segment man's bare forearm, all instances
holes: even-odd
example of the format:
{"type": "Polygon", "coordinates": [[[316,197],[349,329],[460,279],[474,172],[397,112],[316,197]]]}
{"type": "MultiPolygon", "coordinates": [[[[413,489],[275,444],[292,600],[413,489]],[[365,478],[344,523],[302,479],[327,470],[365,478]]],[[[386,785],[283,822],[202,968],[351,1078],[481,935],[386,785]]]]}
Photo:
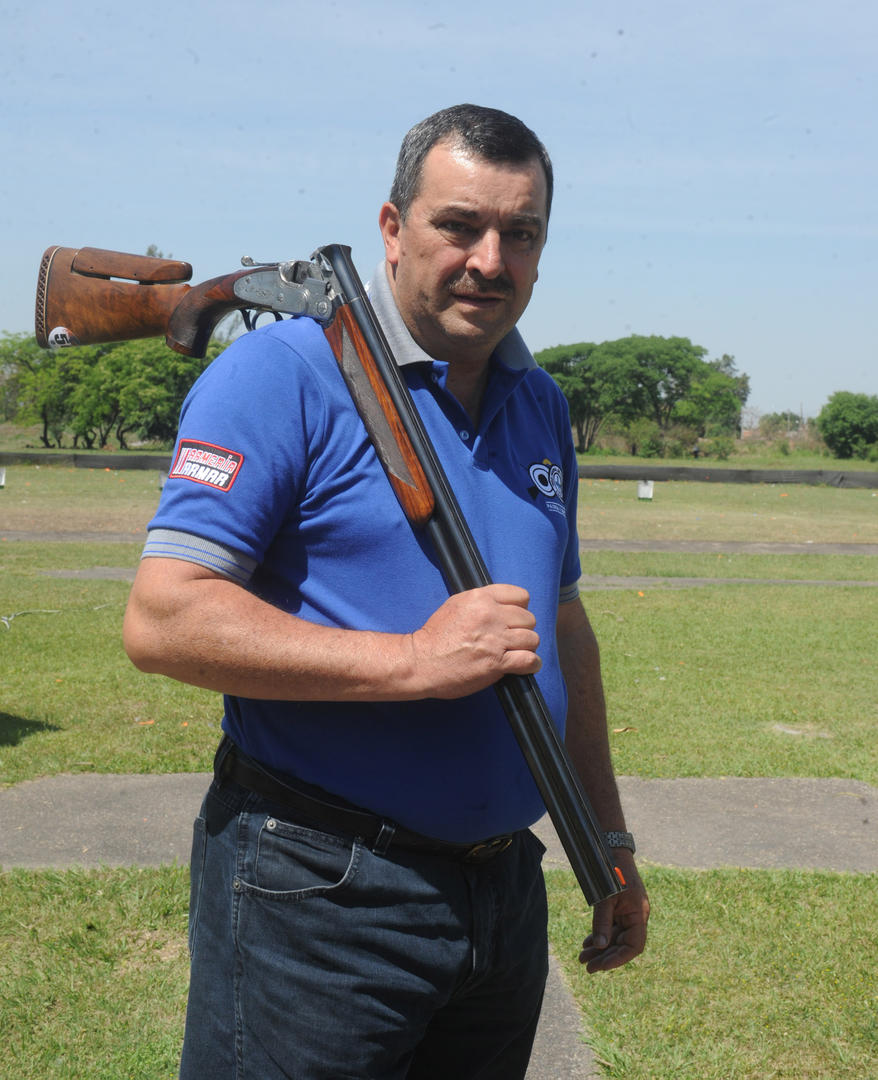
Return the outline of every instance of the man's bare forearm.
{"type": "Polygon", "coordinates": [[[558,644],[560,660],[568,691],[568,714],[565,741],[568,752],[604,830],[625,830],[624,817],[612,766],[607,727],[606,707],[601,676],[599,646],[581,602],[577,599],[560,606],[558,620],[558,644]]]}
{"type": "Polygon", "coordinates": [[[356,634],[305,622],[257,598],[239,586],[218,576],[188,572],[174,578],[173,586],[167,585],[168,562],[145,558],[138,571],[125,616],[124,643],[131,660],[142,670],[166,675],[181,681],[228,694],[266,699],[343,700],[346,696],[380,700],[382,686],[404,682],[404,650],[388,635],[356,634]],[[331,658],[336,657],[337,670],[332,669],[331,658]]]}
{"type": "MultiPolygon", "coordinates": [[[[603,829],[625,831],[625,823],[611,760],[598,645],[583,607],[578,599],[561,607],[558,619],[558,642],[569,695],[568,720],[566,743],[572,760],[590,797],[603,829]]],[[[590,973],[611,970],[628,963],[643,951],[646,943],[649,901],[631,852],[622,847],[613,851],[615,863],[626,883],[625,891],[595,906],[592,919],[592,932],[585,938],[579,959],[590,973]]]]}
{"type": "Polygon", "coordinates": [[[264,699],[358,701],[415,700],[427,697],[457,698],[487,687],[507,673],[533,673],[539,666],[536,650],[538,641],[524,591],[500,584],[452,597],[421,627],[406,635],[334,628],[312,623],[280,610],[232,582],[192,564],[170,559],[143,559],[129,599],[124,628],[125,648],[134,664],[143,671],[162,674],[190,684],[234,695],[264,699]]]}

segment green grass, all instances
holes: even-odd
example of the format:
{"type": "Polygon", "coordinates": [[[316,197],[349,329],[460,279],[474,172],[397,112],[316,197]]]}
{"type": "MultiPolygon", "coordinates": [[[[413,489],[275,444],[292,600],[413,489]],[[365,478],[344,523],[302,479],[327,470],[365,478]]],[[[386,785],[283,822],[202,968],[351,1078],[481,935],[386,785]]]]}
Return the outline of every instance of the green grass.
{"type": "MultiPolygon", "coordinates": [[[[878,594],[874,589],[769,585],[771,579],[857,581],[877,578],[878,559],[865,555],[698,555],[588,551],[582,559],[586,573],[626,576],[762,578],[767,584],[675,590],[643,585],[584,594],[601,642],[613,729],[613,744],[617,771],[648,776],[711,775],[837,775],[874,781],[877,767],[869,746],[878,692],[869,646],[878,620],[878,594]]],[[[7,542],[0,541],[0,639],[4,668],[4,694],[0,715],[0,784],[60,771],[174,771],[207,769],[218,734],[219,702],[214,694],[135,672],[120,647],[121,624],[128,582],[50,577],[49,572],[104,567],[134,569],[141,542],[96,544],[7,542]]],[[[658,485],[653,503],[637,501],[634,483],[584,482],[583,516],[611,536],[752,537],[755,530],[768,540],[787,539],[795,529],[821,542],[829,537],[854,542],[878,538],[878,504],[872,492],[852,489],[693,484],[658,485]]],[[[84,525],[114,533],[138,532],[152,514],[158,494],[158,474],[23,466],[10,469],[8,487],[0,493],[3,529],[31,528],[35,521],[68,529],[72,513],[84,525]]]]}
{"type": "MultiPolygon", "coordinates": [[[[64,439],[65,445],[60,448],[45,448],[41,440],[42,428],[41,424],[27,425],[18,425],[8,421],[0,423],[0,452],[27,453],[40,452],[48,458],[54,455],[75,453],[81,455],[105,453],[117,450],[118,440],[111,439],[112,445],[105,449],[97,447],[90,451],[82,446],[73,447],[69,432],[64,439]]],[[[127,452],[140,454],[144,453],[169,454],[172,448],[156,444],[142,445],[134,441],[127,452]]]]}
{"type": "MultiPolygon", "coordinates": [[[[652,501],[638,500],[636,481],[587,480],[580,483],[580,533],[583,538],[658,540],[768,541],[878,543],[878,491],[823,486],[670,482],[655,483],[652,501]]],[[[0,540],[5,530],[28,531],[52,530],[127,533],[140,539],[159,501],[159,471],[88,469],[53,466],[12,466],[7,469],[6,487],[0,490],[0,540]]]]}
{"type": "Polygon", "coordinates": [[[216,694],[138,672],[128,661],[121,644],[121,624],[130,585],[126,582],[45,576],[48,570],[103,567],[136,567],[140,546],[133,544],[98,545],[9,543],[0,545],[0,657],[3,667],[3,697],[0,703],[0,784],[61,772],[161,772],[207,770],[219,736],[221,703],[216,694]]]}
{"type": "MultiPolygon", "coordinates": [[[[844,776],[876,783],[878,773],[873,744],[878,685],[872,645],[878,620],[878,590],[848,586],[729,585],[678,590],[647,586],[588,592],[583,597],[601,643],[616,771],[645,776],[844,776]]],[[[0,647],[4,668],[4,694],[0,719],[0,783],[63,771],[158,772],[207,769],[218,734],[220,702],[212,693],[137,672],[121,650],[121,622],[129,586],[126,582],[45,576],[52,567],[135,566],[139,545],[73,545],[12,543],[0,548],[0,647]]],[[[825,575],[845,567],[845,557],[837,556],[821,564],[825,575]]],[[[628,556],[614,554],[614,568],[621,571],[628,556]]]]}
{"type": "Polygon", "coordinates": [[[144,539],[146,526],[156,507],[160,492],[158,470],[134,470],[86,469],[61,466],[9,466],[6,471],[6,485],[0,492],[0,541],[5,530],[128,533],[134,538],[144,539]]]}
{"type": "MultiPolygon", "coordinates": [[[[875,463],[856,459],[842,460],[833,458],[827,450],[819,445],[797,444],[796,440],[779,437],[771,440],[761,439],[736,440],[732,457],[724,461],[707,457],[695,460],[689,454],[678,458],[637,458],[611,450],[595,449],[587,454],[579,455],[579,460],[586,464],[636,464],[658,466],[663,465],[728,468],[828,470],[836,471],[855,470],[876,471],[875,463]]],[[[44,451],[40,438],[41,425],[17,425],[11,422],[1,422],[0,427],[0,451],[44,451]]],[[[170,452],[161,448],[137,446],[132,452],[170,452]]],[[[72,447],[67,446],[59,450],[45,450],[46,454],[70,452],[72,447]]],[[[78,448],[77,453],[87,453],[78,448]]]]}
{"type": "Polygon", "coordinates": [[[878,910],[878,875],[848,875],[814,872],[735,870],[693,872],[647,866],[643,872],[652,903],[649,948],[634,964],[614,972],[589,977],[575,959],[590,920],[571,872],[549,871],[551,943],[583,1012],[588,1035],[606,1077],[628,1080],[862,1080],[874,1076],[878,1036],[878,980],[875,963],[878,947],[876,920],[865,913],[878,910]]]}
{"type": "Polygon", "coordinates": [[[600,642],[616,772],[652,777],[699,776],[841,776],[878,783],[874,736],[878,707],[878,676],[873,649],[878,623],[878,590],[849,587],[727,586],[680,591],[648,588],[584,593],[585,603],[600,642]]]}
{"type": "Polygon", "coordinates": [[[46,872],[11,871],[0,875],[0,950],[3,956],[3,991],[0,995],[0,1030],[4,1032],[0,1076],[12,1080],[45,1080],[50,1077],[66,1080],[170,1080],[177,1075],[188,975],[187,937],[188,869],[167,866],[162,869],[46,872]]]}
{"type": "Polygon", "coordinates": [[[620,552],[602,549],[585,551],[582,556],[583,575],[630,577],[721,579],[725,580],[800,581],[878,581],[878,558],[866,555],[828,555],[820,553],[785,555],[768,554],[764,555],[721,552],[710,554],[674,552],[620,552]]]}
{"type": "Polygon", "coordinates": [[[579,527],[581,539],[600,538],[661,541],[682,540],[806,543],[878,543],[878,490],[799,485],[749,484],[723,484],[676,482],[655,483],[653,500],[638,500],[636,481],[586,480],[580,483],[579,527]]]}
{"type": "MultiPolygon", "coordinates": [[[[586,573],[628,577],[760,578],[765,584],[727,584],[675,589],[660,585],[589,591],[583,596],[601,641],[616,769],[640,776],[842,776],[878,783],[874,738],[878,692],[874,661],[878,592],[844,583],[878,578],[878,559],[868,555],[693,555],[596,551],[583,554],[586,573]],[[773,585],[773,579],[835,581],[837,585],[773,585]]],[[[860,1080],[874,1074],[878,876],[732,870],[696,872],[645,866],[654,911],[648,952],[624,970],[590,978],[575,960],[591,919],[571,873],[549,871],[552,942],[581,1007],[605,1076],[642,1080],[860,1080]]],[[[217,740],[220,705],[216,695],[136,672],[122,652],[120,634],[128,582],[55,573],[136,567],[142,533],[158,499],[158,474],[15,466],[0,497],[0,661],[4,675],[0,720],[0,784],[63,771],[162,772],[207,769],[217,740]],[[123,543],[2,542],[3,530],[48,531],[56,528],[128,534],[138,539],[123,543]]],[[[0,948],[5,962],[0,1017],[5,1042],[0,1077],[169,1080],[175,1075],[185,1007],[187,871],[173,867],[158,869],[0,873],[0,948]]],[[[660,484],[651,503],[636,500],[636,484],[607,482],[582,484],[583,535],[587,537],[878,543],[878,500],[869,490],[760,485],[660,484]]]]}
{"type": "MultiPolygon", "coordinates": [[[[571,872],[548,871],[551,944],[582,1009],[589,1038],[606,1077],[628,1080],[860,1080],[873,1075],[878,997],[874,959],[878,946],[875,920],[864,916],[878,906],[878,876],[738,870],[697,872],[645,866],[644,874],[653,904],[649,949],[629,968],[589,977],[575,960],[591,919],[571,872]]],[[[55,1075],[70,1080],[169,1080],[175,1076],[185,1010],[188,873],[183,867],[157,869],[13,871],[0,875],[0,946],[4,959],[4,989],[0,1002],[4,1047],[0,1077],[36,1080],[55,1075]]]]}

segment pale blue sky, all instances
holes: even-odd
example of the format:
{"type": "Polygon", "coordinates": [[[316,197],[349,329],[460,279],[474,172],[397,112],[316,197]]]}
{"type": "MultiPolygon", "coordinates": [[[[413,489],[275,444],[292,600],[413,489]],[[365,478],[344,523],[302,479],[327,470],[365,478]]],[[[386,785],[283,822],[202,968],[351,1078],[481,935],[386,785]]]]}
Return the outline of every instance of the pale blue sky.
{"type": "Polygon", "coordinates": [[[195,280],[234,270],[244,253],[261,260],[307,257],[317,245],[349,243],[362,276],[368,277],[381,255],[376,212],[386,195],[400,139],[411,124],[443,106],[468,100],[513,111],[538,132],[555,160],[557,193],[539,284],[520,328],[534,349],[574,341],[602,341],[634,333],[687,336],[715,357],[730,353],[751,379],[751,405],[762,413],[790,409],[814,416],[836,389],[878,393],[878,214],[878,6],[871,0],[729,0],[725,3],[482,0],[479,5],[415,0],[299,2],[210,0],[85,3],[74,0],[0,0],[0,254],[0,330],[31,331],[37,266],[47,245],[96,246],[142,253],[150,243],[193,264],[195,280]]]}

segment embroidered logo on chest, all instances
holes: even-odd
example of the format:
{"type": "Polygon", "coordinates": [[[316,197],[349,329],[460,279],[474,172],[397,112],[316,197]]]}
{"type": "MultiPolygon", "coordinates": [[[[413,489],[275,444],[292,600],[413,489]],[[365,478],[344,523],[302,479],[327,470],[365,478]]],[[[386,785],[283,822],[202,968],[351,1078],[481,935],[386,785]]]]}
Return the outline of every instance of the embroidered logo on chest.
{"type": "Polygon", "coordinates": [[[563,501],[564,476],[562,468],[546,459],[542,461],[529,465],[528,472],[533,485],[527,489],[532,498],[536,500],[539,494],[547,497],[546,508],[551,511],[566,516],[566,507],[563,501]]]}

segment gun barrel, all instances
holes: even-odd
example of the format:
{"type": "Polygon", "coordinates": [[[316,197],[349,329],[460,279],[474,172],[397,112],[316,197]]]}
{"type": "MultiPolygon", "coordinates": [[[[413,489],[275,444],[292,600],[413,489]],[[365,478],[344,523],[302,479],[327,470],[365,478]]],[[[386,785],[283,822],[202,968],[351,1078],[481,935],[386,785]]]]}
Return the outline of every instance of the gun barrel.
{"type": "MultiPolygon", "coordinates": [[[[507,676],[494,687],[587,901],[592,905],[623,890],[593,811],[556,728],[534,676],[507,676]]],[[[449,589],[454,592],[491,584],[490,575],[378,322],[350,256],[350,249],[342,245],[331,245],[320,249],[328,260],[390,394],[418,460],[432,490],[435,507],[424,528],[435,547],[449,589]]]]}

